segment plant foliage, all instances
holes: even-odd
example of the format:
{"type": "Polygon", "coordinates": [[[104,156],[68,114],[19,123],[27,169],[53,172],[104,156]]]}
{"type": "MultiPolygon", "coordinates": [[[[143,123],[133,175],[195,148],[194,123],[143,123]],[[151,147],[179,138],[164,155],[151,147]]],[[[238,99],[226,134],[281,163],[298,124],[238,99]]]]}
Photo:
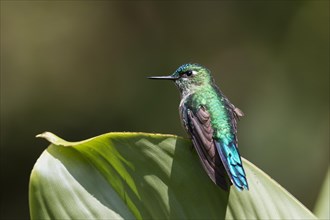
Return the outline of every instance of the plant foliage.
{"type": "Polygon", "coordinates": [[[316,219],[314,215],[289,193],[262,171],[251,163],[244,159],[243,160],[250,187],[249,191],[238,192],[233,186],[228,193],[214,185],[203,170],[190,141],[176,136],[144,133],[110,133],[79,142],[68,142],[48,132],[37,136],[47,139],[51,144],[42,154],[36,163],[31,173],[29,198],[31,219],[38,219],[169,219],[311,219],[316,219]]]}

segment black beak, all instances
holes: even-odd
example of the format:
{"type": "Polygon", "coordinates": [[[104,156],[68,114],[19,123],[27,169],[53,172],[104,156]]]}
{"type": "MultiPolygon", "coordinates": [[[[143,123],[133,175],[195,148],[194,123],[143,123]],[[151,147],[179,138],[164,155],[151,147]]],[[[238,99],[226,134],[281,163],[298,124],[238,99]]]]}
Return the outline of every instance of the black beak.
{"type": "Polygon", "coordinates": [[[152,79],[163,80],[174,80],[179,79],[177,77],[169,76],[150,76],[152,77],[148,77],[148,79],[152,79]]]}

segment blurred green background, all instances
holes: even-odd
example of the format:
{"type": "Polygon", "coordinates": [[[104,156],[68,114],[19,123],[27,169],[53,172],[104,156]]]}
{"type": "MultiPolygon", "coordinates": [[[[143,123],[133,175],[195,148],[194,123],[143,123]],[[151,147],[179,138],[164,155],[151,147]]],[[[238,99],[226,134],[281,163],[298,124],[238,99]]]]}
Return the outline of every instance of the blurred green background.
{"type": "Polygon", "coordinates": [[[1,186],[1,219],[25,219],[28,215],[28,187],[29,175],[34,163],[48,144],[43,140],[35,139],[35,135],[44,131],[50,131],[68,140],[80,140],[111,131],[138,131],[176,134],[186,136],[180,124],[178,113],[179,93],[172,83],[147,80],[146,76],[171,74],[179,65],[189,62],[196,62],[206,66],[212,71],[217,83],[234,104],[243,110],[246,115],[239,123],[239,144],[242,155],[265,171],[312,210],[329,163],[329,1],[232,1],[129,2],[99,1],[1,1],[1,186]]]}

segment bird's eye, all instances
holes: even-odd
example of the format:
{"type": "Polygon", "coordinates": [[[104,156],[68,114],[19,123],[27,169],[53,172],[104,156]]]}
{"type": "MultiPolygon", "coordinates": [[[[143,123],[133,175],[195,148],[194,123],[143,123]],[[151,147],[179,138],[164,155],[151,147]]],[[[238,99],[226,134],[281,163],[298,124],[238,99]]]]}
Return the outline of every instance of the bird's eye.
{"type": "Polygon", "coordinates": [[[194,73],[190,70],[189,70],[184,73],[188,76],[190,76],[194,73]]]}

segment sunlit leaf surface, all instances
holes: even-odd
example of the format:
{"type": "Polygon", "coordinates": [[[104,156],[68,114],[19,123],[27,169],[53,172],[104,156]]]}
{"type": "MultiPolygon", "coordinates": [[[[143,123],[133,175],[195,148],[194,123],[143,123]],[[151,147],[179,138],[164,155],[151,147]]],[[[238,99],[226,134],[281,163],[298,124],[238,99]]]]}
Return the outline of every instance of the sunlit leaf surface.
{"type": "Polygon", "coordinates": [[[225,192],[213,184],[204,171],[190,141],[176,136],[155,134],[137,133],[109,133],[81,142],[67,142],[49,132],[39,135],[52,143],[43,153],[36,163],[32,171],[30,181],[30,211],[32,219],[93,219],[133,219],[233,219],[315,219],[314,215],[285,190],[264,173],[247,160],[243,160],[249,182],[250,191],[239,192],[232,186],[230,192],[225,192]]]}

